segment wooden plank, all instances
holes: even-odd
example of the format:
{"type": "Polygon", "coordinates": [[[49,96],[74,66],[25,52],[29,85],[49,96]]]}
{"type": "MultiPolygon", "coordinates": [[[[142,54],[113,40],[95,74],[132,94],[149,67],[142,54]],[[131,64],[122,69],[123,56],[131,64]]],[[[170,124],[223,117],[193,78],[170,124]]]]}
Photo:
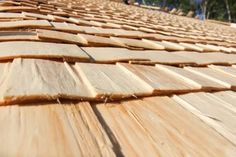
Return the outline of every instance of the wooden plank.
{"type": "Polygon", "coordinates": [[[106,29],[98,27],[92,27],[80,26],[82,30],[83,29],[87,34],[92,34],[102,36],[108,37],[116,35],[115,34],[114,32],[117,30],[110,29],[106,29]]]}
{"type": "Polygon", "coordinates": [[[224,90],[228,89],[224,86],[214,81],[191,72],[186,70],[182,68],[173,67],[173,66],[160,65],[156,65],[157,68],[161,70],[163,70],[172,74],[180,77],[187,82],[189,82],[191,84],[197,85],[201,87],[202,90],[210,91],[213,90],[224,90]]]}
{"type": "Polygon", "coordinates": [[[187,58],[183,56],[179,56],[171,52],[171,53],[166,51],[148,50],[144,51],[135,51],[138,52],[144,56],[148,59],[150,59],[153,64],[159,64],[157,63],[172,65],[189,64],[196,64],[191,58],[187,58]]]}
{"type": "Polygon", "coordinates": [[[178,43],[182,46],[185,47],[185,50],[196,51],[203,52],[204,49],[194,44],[186,43],[178,43]]]}
{"type": "Polygon", "coordinates": [[[118,42],[111,39],[112,38],[101,37],[93,35],[83,34],[76,34],[81,38],[83,38],[88,41],[88,46],[106,46],[121,47],[127,47],[123,44],[118,42]]]}
{"type": "Polygon", "coordinates": [[[23,19],[23,15],[20,13],[5,13],[1,12],[0,15],[0,19],[8,19],[6,20],[15,19],[23,19]]]}
{"type": "Polygon", "coordinates": [[[207,44],[208,45],[197,43],[196,45],[202,48],[203,48],[204,51],[209,52],[217,52],[218,51],[219,53],[220,50],[221,49],[216,46],[207,44]]]}
{"type": "Polygon", "coordinates": [[[236,68],[234,68],[231,66],[222,66],[208,65],[210,66],[207,66],[211,68],[219,71],[226,74],[231,75],[231,76],[236,78],[236,68]]]}
{"type": "Polygon", "coordinates": [[[199,65],[205,65],[214,64],[227,65],[232,64],[234,59],[230,58],[233,56],[228,56],[228,54],[220,53],[202,53],[192,52],[184,51],[180,51],[178,52],[174,52],[174,54],[183,57],[188,58],[195,62],[199,65]]]}
{"type": "Polygon", "coordinates": [[[106,63],[113,63],[119,61],[134,61],[143,62],[143,61],[147,62],[151,64],[159,63],[166,64],[174,65],[185,64],[195,64],[189,59],[185,59],[184,57],[180,57],[171,53],[163,51],[151,51],[145,50],[147,51],[130,50],[122,48],[117,48],[99,47],[83,47],[84,50],[96,61],[106,63]]]}
{"type": "Polygon", "coordinates": [[[103,121],[102,125],[108,125],[110,133],[115,140],[119,145],[121,153],[125,156],[182,156],[191,156],[196,157],[200,156],[204,157],[213,156],[211,157],[226,156],[230,156],[236,154],[235,146],[227,140],[221,136],[214,130],[209,127],[195,116],[189,112],[185,110],[178,104],[169,98],[167,97],[151,97],[143,99],[125,101],[116,103],[100,104],[96,104],[94,108],[97,110],[100,116],[103,121]],[[140,145],[141,140],[142,144],[140,145]]]}
{"type": "Polygon", "coordinates": [[[236,103],[235,105],[236,97],[236,93],[232,91],[225,91],[221,92],[217,92],[212,94],[217,97],[218,98],[219,98],[224,101],[226,102],[235,108],[236,108],[236,103]]]}
{"type": "Polygon", "coordinates": [[[161,41],[160,43],[160,41],[156,41],[152,40],[143,39],[144,42],[149,43],[157,44],[163,46],[165,50],[174,51],[181,51],[186,49],[182,46],[176,43],[169,42],[165,41],[161,41]]]}
{"type": "Polygon", "coordinates": [[[53,40],[59,42],[57,41],[68,43],[70,43],[82,45],[87,45],[88,43],[89,42],[85,39],[77,35],[69,33],[66,33],[58,31],[54,31],[41,29],[37,29],[36,31],[39,38],[42,39],[53,40]]]}
{"type": "Polygon", "coordinates": [[[110,31],[114,32],[115,36],[119,37],[130,38],[140,38],[146,33],[144,33],[140,31],[133,31],[127,30],[117,29],[113,30],[115,29],[110,29],[110,31]]]}
{"type": "Polygon", "coordinates": [[[161,50],[165,48],[161,45],[160,45],[153,43],[149,43],[145,42],[142,40],[133,39],[123,38],[111,37],[111,39],[115,41],[131,47],[132,47],[136,48],[135,47],[139,48],[148,49],[161,50]]]}
{"type": "Polygon", "coordinates": [[[48,20],[52,20],[54,19],[49,16],[41,14],[26,12],[22,12],[22,15],[25,17],[33,17],[39,19],[48,20]]]}
{"type": "Polygon", "coordinates": [[[12,13],[16,12],[20,12],[25,11],[32,12],[37,11],[37,8],[25,6],[2,6],[1,8],[0,6],[0,11],[3,12],[12,12],[12,13]]]}
{"type": "Polygon", "coordinates": [[[219,100],[209,94],[205,93],[192,93],[184,95],[176,96],[173,98],[179,103],[185,108],[197,116],[207,124],[211,127],[213,128],[230,141],[235,144],[236,144],[236,135],[235,137],[236,129],[236,121],[235,112],[232,111],[225,107],[225,102],[219,100]]]}
{"type": "Polygon", "coordinates": [[[105,125],[109,126],[110,133],[118,144],[117,148],[120,150],[120,154],[123,156],[135,156],[139,157],[144,156],[155,157],[159,155],[159,153],[152,142],[152,141],[145,131],[130,115],[126,113],[126,111],[122,105],[118,103],[110,103],[108,104],[97,104],[95,107],[98,111],[105,123],[101,125],[105,125]],[[142,143],[142,145],[139,144],[142,143]]]}
{"type": "Polygon", "coordinates": [[[71,19],[68,18],[63,16],[64,15],[57,15],[59,16],[55,15],[48,15],[53,21],[58,22],[72,22],[71,19]]]}
{"type": "Polygon", "coordinates": [[[76,63],[77,70],[78,70],[83,80],[87,85],[92,92],[94,97],[100,98],[104,97],[113,98],[122,98],[129,97],[137,95],[138,96],[149,95],[152,93],[153,89],[147,84],[138,78],[130,74],[125,72],[117,66],[116,65],[100,64],[78,63],[76,63]]]}
{"type": "Polygon", "coordinates": [[[123,48],[118,48],[100,47],[82,47],[83,50],[97,62],[106,63],[112,63],[120,61],[140,60],[146,60],[146,61],[150,59],[147,59],[145,53],[139,53],[135,51],[133,51],[123,48]]]}
{"type": "Polygon", "coordinates": [[[23,20],[21,21],[14,21],[4,22],[0,22],[0,29],[7,29],[20,28],[24,27],[31,28],[46,28],[51,27],[51,24],[46,20],[23,20]]]}
{"type": "Polygon", "coordinates": [[[34,32],[29,32],[19,31],[21,32],[17,31],[1,31],[0,34],[0,41],[37,41],[39,40],[36,33],[34,32]]]}
{"type": "Polygon", "coordinates": [[[168,97],[152,97],[141,100],[136,100],[132,101],[122,102],[122,104],[127,111],[147,132],[151,137],[157,146],[161,156],[180,156],[178,155],[203,156],[207,157],[210,156],[219,156],[220,153],[222,157],[223,156],[231,154],[233,155],[235,150],[233,145],[214,130],[210,128],[201,121],[191,113],[185,110],[178,104],[172,100],[168,97]],[[223,148],[221,142],[227,143],[228,147],[223,148]],[[229,153],[228,148],[234,151],[229,153]],[[222,148],[218,153],[218,147],[222,148]]]}
{"type": "Polygon", "coordinates": [[[69,61],[84,60],[90,60],[89,56],[84,53],[80,48],[75,45],[71,44],[61,44],[42,42],[33,42],[27,41],[29,42],[23,41],[14,41],[12,42],[1,42],[0,45],[0,60],[7,60],[16,58],[20,57],[29,58],[46,58],[51,59],[49,58],[60,59],[64,59],[69,61]]]}
{"type": "Polygon", "coordinates": [[[33,156],[37,155],[44,156],[69,156],[73,157],[82,156],[105,156],[109,157],[115,156],[112,144],[92,110],[89,103],[85,102],[82,102],[77,104],[53,104],[43,103],[29,104],[29,106],[20,106],[16,105],[0,107],[0,127],[0,139],[2,142],[0,145],[0,153],[8,156],[33,156]]]}
{"type": "Polygon", "coordinates": [[[34,59],[15,59],[12,63],[4,84],[2,85],[1,96],[1,104],[9,104],[21,102],[26,101],[49,100],[56,100],[60,98],[67,99],[74,99],[91,98],[92,96],[90,92],[87,87],[77,74],[73,66],[71,66],[66,63],[61,63],[53,61],[34,59]]]}
{"type": "Polygon", "coordinates": [[[3,84],[8,73],[10,65],[10,62],[6,62],[8,63],[0,63],[0,84],[3,84]]]}
{"type": "Polygon", "coordinates": [[[73,22],[79,25],[88,26],[92,26],[101,27],[102,25],[97,22],[89,21],[76,18],[70,17],[69,19],[73,22]]]}
{"type": "Polygon", "coordinates": [[[199,85],[194,84],[194,85],[189,83],[186,81],[182,80],[182,78],[163,71],[159,69],[152,66],[134,65],[122,63],[120,63],[116,64],[124,70],[124,72],[130,73],[133,77],[142,79],[142,80],[148,84],[153,88],[155,93],[161,94],[180,93],[193,91],[200,90],[201,86],[200,88],[199,85]]]}
{"type": "Polygon", "coordinates": [[[235,89],[236,87],[236,78],[224,73],[218,71],[210,68],[198,68],[188,67],[184,67],[185,69],[190,71],[194,73],[202,76],[212,80],[222,85],[227,87],[228,88],[235,89]]]}
{"type": "Polygon", "coordinates": [[[71,24],[63,22],[64,23],[60,22],[50,22],[52,26],[53,26],[55,30],[62,31],[70,32],[75,33],[81,33],[85,31],[80,27],[75,24],[71,24]]]}

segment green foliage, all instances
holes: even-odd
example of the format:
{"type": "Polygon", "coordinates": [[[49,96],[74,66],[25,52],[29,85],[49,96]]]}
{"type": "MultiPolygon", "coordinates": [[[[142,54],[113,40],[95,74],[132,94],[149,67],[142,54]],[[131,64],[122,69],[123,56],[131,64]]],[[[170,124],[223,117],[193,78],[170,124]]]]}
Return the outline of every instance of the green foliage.
{"type": "Polygon", "coordinates": [[[203,13],[205,8],[205,17],[210,19],[214,19],[218,20],[227,21],[231,20],[232,22],[236,22],[236,0],[202,0],[202,3],[199,4],[195,2],[200,0],[142,0],[148,3],[146,4],[153,5],[158,5],[164,7],[175,8],[180,9],[186,13],[190,11],[196,12],[203,11],[203,13]],[[228,4],[228,9],[227,6],[227,2],[228,4]],[[230,13],[230,17],[229,15],[230,13]]]}

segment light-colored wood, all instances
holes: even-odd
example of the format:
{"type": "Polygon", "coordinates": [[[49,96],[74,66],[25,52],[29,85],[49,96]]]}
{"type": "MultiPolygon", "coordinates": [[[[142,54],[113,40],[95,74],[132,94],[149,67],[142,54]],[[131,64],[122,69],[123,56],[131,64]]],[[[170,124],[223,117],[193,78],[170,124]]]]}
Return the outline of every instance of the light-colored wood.
{"type": "Polygon", "coordinates": [[[0,15],[0,19],[9,19],[7,20],[12,19],[23,19],[24,16],[20,13],[7,13],[1,12],[0,15]]]}
{"type": "Polygon", "coordinates": [[[3,6],[5,7],[0,7],[0,11],[3,12],[8,12],[6,11],[14,12],[29,11],[29,12],[32,11],[33,12],[37,10],[37,8],[25,6],[3,6]]]}
{"type": "Polygon", "coordinates": [[[156,65],[157,68],[165,71],[180,77],[187,82],[191,83],[195,85],[197,85],[201,87],[201,89],[206,90],[224,90],[228,89],[224,86],[214,81],[191,72],[186,70],[182,68],[179,68],[171,66],[159,65],[160,64],[156,65]]]}
{"type": "Polygon", "coordinates": [[[209,53],[202,53],[192,52],[184,51],[180,51],[178,52],[174,52],[174,54],[183,57],[188,58],[195,62],[199,65],[203,65],[216,64],[226,65],[231,64],[235,62],[233,56],[227,54],[221,53],[213,53],[215,52],[209,53]]]}
{"type": "Polygon", "coordinates": [[[175,51],[179,51],[184,50],[186,49],[182,46],[176,43],[164,41],[159,42],[161,41],[156,41],[143,39],[143,41],[148,42],[146,43],[151,43],[163,46],[165,50],[175,51]]]}
{"type": "Polygon", "coordinates": [[[204,49],[194,44],[186,43],[178,43],[186,49],[184,50],[197,51],[202,52],[204,49]]]}
{"type": "Polygon", "coordinates": [[[209,52],[213,52],[220,51],[220,48],[217,47],[212,45],[208,45],[197,43],[196,45],[202,48],[204,51],[209,52]]]}
{"type": "Polygon", "coordinates": [[[127,47],[123,44],[118,42],[106,37],[94,36],[95,35],[82,34],[78,34],[76,35],[80,37],[81,38],[85,38],[83,39],[87,40],[88,44],[88,46],[108,46],[123,47],[127,47]]]}
{"type": "Polygon", "coordinates": [[[208,67],[212,68],[213,69],[217,70],[221,72],[232,76],[236,78],[236,68],[234,68],[230,66],[221,66],[209,65],[208,67]]]}
{"type": "Polygon", "coordinates": [[[61,58],[67,60],[88,60],[89,56],[81,50],[78,46],[71,44],[59,44],[53,43],[39,42],[13,41],[11,42],[1,42],[0,45],[0,52],[1,50],[0,56],[0,60],[7,60],[16,58],[20,57],[31,58],[46,58],[51,59],[49,58],[59,59],[61,58]]]}
{"type": "Polygon", "coordinates": [[[236,93],[232,91],[225,91],[221,92],[217,92],[212,94],[217,97],[218,98],[219,98],[224,101],[226,102],[235,108],[234,110],[235,112],[236,106],[236,102],[235,104],[236,98],[236,93]]]}
{"type": "Polygon", "coordinates": [[[110,37],[108,36],[113,36],[116,34],[113,32],[117,30],[110,29],[106,29],[98,27],[81,26],[80,25],[81,29],[82,29],[88,34],[92,34],[101,36],[110,37]]]}
{"type": "Polygon", "coordinates": [[[235,144],[236,144],[236,121],[235,112],[232,111],[226,107],[225,107],[224,103],[227,103],[223,101],[220,101],[214,97],[209,94],[205,93],[192,93],[190,94],[182,95],[178,96],[174,96],[174,100],[175,100],[179,103],[185,108],[197,116],[207,124],[211,127],[213,128],[230,141],[235,144]]]}
{"type": "Polygon", "coordinates": [[[22,15],[25,17],[33,17],[39,19],[48,20],[52,20],[54,19],[49,16],[40,14],[39,14],[27,12],[22,12],[22,15]]]}
{"type": "Polygon", "coordinates": [[[112,63],[120,61],[140,60],[150,60],[146,58],[146,53],[141,53],[134,51],[129,50],[124,48],[118,48],[100,47],[82,47],[83,50],[97,62],[108,63],[112,63]]]}
{"type": "Polygon", "coordinates": [[[185,69],[190,71],[194,73],[202,76],[212,80],[222,85],[228,87],[226,88],[230,88],[235,89],[236,85],[236,78],[234,77],[219,71],[209,68],[198,68],[188,67],[184,67],[185,69]]]}
{"type": "Polygon", "coordinates": [[[151,86],[154,90],[154,92],[161,94],[164,94],[178,92],[176,93],[188,92],[196,90],[200,90],[201,87],[200,86],[195,84],[191,84],[184,80],[179,77],[161,70],[160,70],[157,68],[151,66],[135,65],[128,64],[122,63],[118,63],[119,67],[121,67],[122,68],[124,72],[129,72],[133,77],[137,77],[141,79],[151,86]]]}
{"type": "Polygon", "coordinates": [[[5,63],[0,63],[0,84],[3,84],[8,73],[9,69],[11,63],[9,62],[5,63]]]}
{"type": "Polygon", "coordinates": [[[32,104],[28,106],[20,106],[16,105],[10,106],[0,107],[0,135],[1,133],[0,140],[2,141],[0,145],[0,152],[6,156],[42,156],[59,157],[68,156],[72,157],[83,156],[115,156],[112,144],[92,110],[89,103],[82,102],[77,104],[50,104],[44,103],[32,104]]]}
{"type": "Polygon", "coordinates": [[[142,40],[133,39],[123,38],[111,37],[111,39],[117,42],[127,45],[127,46],[140,48],[147,49],[152,49],[161,50],[165,48],[161,45],[160,45],[153,43],[149,43],[142,40]]]}
{"type": "Polygon", "coordinates": [[[107,96],[113,98],[120,98],[133,96],[138,95],[138,96],[143,95],[149,95],[152,93],[153,89],[147,84],[140,79],[136,77],[133,77],[133,75],[125,72],[117,66],[115,65],[109,65],[82,63],[76,63],[76,66],[82,78],[86,83],[90,90],[91,91],[92,91],[94,96],[99,98],[102,97],[107,96]]]}
{"type": "Polygon", "coordinates": [[[85,31],[80,27],[74,24],[65,23],[64,21],[64,23],[60,22],[51,22],[51,24],[54,28],[55,30],[62,31],[70,32],[75,33],[81,33],[85,31]]]}
{"type": "Polygon", "coordinates": [[[61,63],[53,61],[29,59],[15,59],[11,65],[8,73],[5,79],[4,84],[1,85],[1,104],[10,104],[19,102],[23,101],[42,100],[56,100],[60,98],[69,99],[76,99],[92,97],[92,95],[85,84],[79,77],[75,71],[74,67],[72,67],[66,63],[61,63]]]}
{"type": "Polygon", "coordinates": [[[124,156],[178,156],[191,156],[196,157],[201,156],[206,157],[210,156],[214,157],[223,156],[231,156],[236,154],[235,146],[199,119],[194,115],[184,109],[178,104],[169,98],[167,97],[152,97],[141,100],[124,101],[120,103],[96,104],[95,107],[102,119],[104,124],[108,125],[112,136],[114,137],[119,145],[121,152],[124,156]]]}
{"type": "Polygon", "coordinates": [[[155,30],[143,27],[139,27],[138,30],[149,33],[156,33],[156,31],[155,30]]]}
{"type": "Polygon", "coordinates": [[[89,42],[85,39],[75,34],[61,32],[59,31],[53,31],[49,30],[37,29],[36,31],[39,38],[42,39],[46,39],[50,40],[59,41],[67,43],[72,43],[80,45],[87,45],[88,43],[89,42]]]}
{"type": "Polygon", "coordinates": [[[98,111],[103,119],[106,125],[108,125],[110,130],[111,130],[111,135],[115,137],[116,141],[119,145],[117,147],[121,152],[124,156],[138,156],[136,157],[147,156],[154,157],[159,156],[159,153],[152,141],[144,129],[137,123],[135,119],[130,116],[121,104],[117,103],[110,103],[108,104],[97,104],[95,107],[98,111]]]}
{"type": "Polygon", "coordinates": [[[36,33],[34,32],[26,32],[20,31],[22,32],[16,31],[4,31],[3,33],[3,30],[0,34],[1,34],[0,37],[0,41],[37,41],[39,40],[36,33]]]}
{"type": "Polygon", "coordinates": [[[51,24],[46,20],[21,20],[23,21],[18,21],[4,22],[0,22],[0,29],[6,29],[19,28],[23,27],[32,28],[46,28],[51,27],[51,24]]]}
{"type": "Polygon", "coordinates": [[[69,19],[79,25],[90,26],[94,26],[101,27],[102,25],[97,22],[88,21],[76,18],[74,18],[70,17],[69,19]]]}
{"type": "MultiPolygon", "coordinates": [[[[183,56],[179,56],[175,54],[172,51],[171,53],[166,51],[161,51],[148,50],[144,51],[135,51],[140,53],[139,54],[148,59],[154,64],[156,63],[156,64],[158,63],[172,65],[189,64],[197,64],[190,58],[186,58],[183,56]]],[[[134,50],[133,52],[135,52],[134,50]]]]}

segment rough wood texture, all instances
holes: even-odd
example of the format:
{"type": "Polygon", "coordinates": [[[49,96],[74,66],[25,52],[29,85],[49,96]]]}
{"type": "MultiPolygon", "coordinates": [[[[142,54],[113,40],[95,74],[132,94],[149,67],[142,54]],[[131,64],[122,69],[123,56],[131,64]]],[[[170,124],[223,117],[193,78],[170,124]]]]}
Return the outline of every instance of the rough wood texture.
{"type": "Polygon", "coordinates": [[[121,157],[125,156],[190,157],[236,157],[235,118],[236,111],[235,102],[236,79],[235,75],[236,53],[236,29],[222,24],[216,24],[207,20],[203,22],[195,19],[171,15],[166,12],[145,9],[141,6],[126,5],[122,3],[115,3],[108,0],[0,0],[0,148],[0,157],[16,156],[23,157],[28,156],[53,157],[94,156],[121,157]],[[179,94],[172,98],[173,94],[179,94]],[[225,65],[220,67],[215,65],[225,65]]]}
{"type": "Polygon", "coordinates": [[[39,40],[36,33],[32,32],[25,32],[21,31],[23,32],[13,31],[5,31],[0,33],[1,34],[0,37],[0,41],[37,41],[39,40]]]}
{"type": "Polygon", "coordinates": [[[92,92],[95,97],[102,97],[107,96],[113,98],[119,97],[117,98],[128,97],[138,95],[149,95],[152,93],[153,89],[147,84],[140,79],[136,77],[133,77],[133,75],[125,72],[117,66],[113,65],[92,64],[84,63],[76,63],[76,66],[80,74],[83,79],[87,84],[87,85],[92,92]]]}
{"type": "Polygon", "coordinates": [[[166,72],[168,72],[175,75],[180,77],[187,82],[191,83],[195,85],[199,85],[201,88],[202,89],[207,91],[212,90],[223,90],[230,89],[214,81],[209,79],[196,74],[186,70],[182,68],[178,68],[171,66],[160,65],[156,65],[156,67],[166,72]]]}
{"type": "Polygon", "coordinates": [[[197,63],[198,65],[202,65],[217,64],[226,65],[235,63],[235,59],[234,56],[228,54],[220,53],[213,53],[215,52],[209,53],[202,53],[183,51],[184,52],[178,51],[180,52],[174,52],[175,55],[191,59],[192,61],[197,63]]]}
{"type": "Polygon", "coordinates": [[[56,31],[47,30],[37,29],[37,34],[40,39],[46,39],[50,40],[59,41],[63,42],[76,44],[81,45],[87,45],[88,43],[86,39],[82,38],[81,37],[74,34],[67,33],[56,31]]]}
{"type": "Polygon", "coordinates": [[[85,34],[77,34],[79,37],[84,39],[87,40],[89,46],[112,46],[123,47],[127,47],[124,44],[120,43],[109,38],[96,36],[85,34]]]}
{"type": "Polygon", "coordinates": [[[221,99],[222,100],[226,102],[230,105],[231,105],[231,107],[235,112],[236,110],[236,102],[235,104],[236,98],[236,93],[231,91],[222,91],[224,92],[220,92],[214,93],[214,97],[215,95],[216,97],[221,99]]]}
{"type": "Polygon", "coordinates": [[[151,66],[136,65],[126,64],[118,64],[122,69],[124,72],[131,73],[129,74],[136,78],[139,78],[151,86],[154,90],[154,92],[161,94],[166,93],[170,94],[170,93],[174,92],[178,92],[180,93],[190,91],[198,90],[202,87],[199,87],[199,85],[193,84],[191,84],[183,80],[179,77],[163,71],[151,66]]]}
{"type": "Polygon", "coordinates": [[[235,89],[236,85],[236,77],[231,76],[222,72],[209,68],[197,68],[189,67],[185,67],[185,69],[202,76],[212,80],[219,83],[228,88],[230,88],[235,89]]]}
{"type": "Polygon", "coordinates": [[[7,74],[3,84],[1,86],[2,90],[1,91],[1,102],[2,104],[22,102],[22,101],[43,100],[56,100],[60,98],[72,99],[85,98],[92,96],[88,89],[82,80],[76,75],[75,70],[66,63],[61,63],[50,61],[43,60],[25,59],[15,59],[11,65],[8,74],[7,74]]]}
{"type": "Polygon", "coordinates": [[[20,28],[24,27],[31,28],[44,28],[51,27],[51,25],[48,21],[44,20],[24,20],[22,21],[3,22],[0,22],[0,29],[5,29],[20,28]]]}
{"type": "Polygon", "coordinates": [[[149,43],[141,40],[133,39],[121,38],[111,37],[111,39],[117,42],[127,45],[127,46],[140,48],[147,49],[162,50],[165,48],[161,45],[160,45],[153,43],[149,43]]]}
{"type": "Polygon", "coordinates": [[[98,104],[95,106],[104,122],[104,124],[109,126],[110,131],[120,145],[120,149],[124,156],[170,156],[168,157],[177,156],[199,156],[208,157],[209,155],[213,157],[224,156],[234,156],[236,152],[234,145],[224,138],[195,116],[183,108],[178,104],[169,98],[167,97],[152,97],[141,100],[126,101],[119,103],[98,104]]]}
{"type": "Polygon", "coordinates": [[[41,103],[37,104],[31,104],[31,106],[20,106],[16,105],[3,107],[0,108],[0,135],[1,133],[0,140],[2,141],[0,145],[0,154],[3,156],[40,156],[61,157],[68,156],[72,157],[83,156],[105,156],[110,157],[115,156],[111,142],[96,117],[91,108],[89,103],[82,102],[77,104],[45,104],[41,103]]]}
{"type": "Polygon", "coordinates": [[[210,65],[209,67],[211,68],[219,71],[232,76],[235,77],[236,77],[236,68],[227,66],[228,67],[224,66],[220,66],[210,65]]]}
{"type": "Polygon", "coordinates": [[[171,53],[166,51],[159,51],[148,50],[144,51],[136,51],[138,52],[144,57],[152,61],[149,63],[158,64],[156,63],[164,64],[173,65],[196,64],[196,62],[190,58],[187,58],[183,56],[179,56],[175,54],[172,51],[171,53]]]}
{"type": "Polygon", "coordinates": [[[29,42],[23,41],[14,41],[10,42],[1,42],[0,45],[0,52],[1,50],[0,56],[0,60],[7,60],[16,58],[20,57],[31,58],[52,58],[57,59],[74,60],[88,60],[89,56],[81,50],[78,46],[70,44],[58,44],[54,43],[38,42],[33,42],[27,41],[29,42]]]}
{"type": "Polygon", "coordinates": [[[103,47],[99,48],[93,47],[82,47],[82,49],[86,52],[97,62],[108,63],[112,63],[120,61],[140,60],[148,60],[145,53],[133,51],[123,48],[111,48],[103,47]]]}
{"type": "Polygon", "coordinates": [[[230,141],[235,144],[236,144],[236,121],[235,112],[231,109],[230,109],[228,104],[225,101],[217,99],[213,96],[209,94],[205,93],[192,93],[178,96],[174,96],[174,100],[178,102],[185,108],[197,116],[203,121],[216,130],[230,141]]]}

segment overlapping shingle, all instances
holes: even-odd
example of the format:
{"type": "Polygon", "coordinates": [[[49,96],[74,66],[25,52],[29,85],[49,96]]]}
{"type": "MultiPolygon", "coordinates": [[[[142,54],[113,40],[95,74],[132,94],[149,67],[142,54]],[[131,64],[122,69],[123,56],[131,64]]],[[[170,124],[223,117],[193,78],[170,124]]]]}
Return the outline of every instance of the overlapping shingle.
{"type": "Polygon", "coordinates": [[[202,76],[217,82],[228,88],[235,89],[236,83],[236,77],[231,76],[227,74],[221,72],[210,68],[197,68],[189,67],[185,67],[185,69],[202,76]]]}
{"type": "Polygon", "coordinates": [[[200,90],[201,87],[199,85],[193,84],[187,83],[189,82],[182,81],[181,77],[175,76],[171,74],[154,67],[148,66],[139,65],[123,64],[118,64],[125,72],[129,73],[135,77],[136,77],[144,81],[145,82],[154,89],[154,92],[161,94],[167,93],[169,94],[173,92],[184,93],[184,92],[195,91],[200,90]]]}
{"type": "Polygon", "coordinates": [[[1,134],[0,138],[2,142],[0,149],[1,154],[12,156],[31,156],[34,154],[38,154],[44,156],[69,156],[73,157],[82,156],[98,156],[105,157],[103,156],[111,157],[115,155],[111,141],[98,120],[89,103],[87,102],[80,102],[82,103],[75,104],[39,103],[28,106],[21,106],[15,105],[3,107],[0,108],[0,122],[1,134]],[[11,147],[13,143],[15,147],[11,147]]]}
{"type": "Polygon", "coordinates": [[[5,78],[4,82],[1,86],[1,104],[13,103],[18,102],[36,100],[56,100],[60,98],[69,99],[76,99],[92,97],[92,92],[91,94],[89,90],[85,84],[77,74],[76,76],[76,70],[72,67],[71,67],[66,63],[60,63],[53,61],[42,60],[26,59],[15,59],[11,64],[5,78]]]}
{"type": "Polygon", "coordinates": [[[0,22],[0,29],[5,29],[20,28],[25,28],[23,27],[32,28],[46,28],[51,27],[51,24],[46,20],[21,20],[23,21],[18,21],[0,22]]]}
{"type": "Polygon", "coordinates": [[[90,64],[86,63],[76,63],[76,66],[80,74],[83,79],[87,84],[87,85],[92,92],[95,97],[102,97],[107,96],[113,98],[117,98],[128,97],[138,95],[150,95],[154,89],[140,79],[136,77],[129,73],[124,72],[124,71],[117,66],[113,65],[90,64]]]}
{"type": "Polygon", "coordinates": [[[19,0],[15,1],[0,1],[0,101],[1,105],[13,105],[0,107],[0,154],[4,156],[118,156],[183,156],[226,157],[236,156],[235,137],[235,101],[236,73],[235,69],[236,57],[236,31],[227,26],[212,23],[208,21],[202,22],[189,18],[174,16],[158,11],[153,11],[130,5],[100,0],[96,1],[92,0],[73,1],[63,0],[50,1],[44,0],[19,0]],[[50,100],[58,103],[48,103],[50,100]],[[166,95],[164,97],[155,95],[166,95]]]}
{"type": "Polygon", "coordinates": [[[86,39],[75,34],[61,32],[59,31],[54,31],[48,30],[38,29],[36,30],[37,32],[37,36],[41,39],[43,39],[55,41],[59,41],[67,43],[71,43],[81,45],[87,45],[88,43],[88,41],[86,39]]]}
{"type": "Polygon", "coordinates": [[[145,155],[152,156],[179,156],[183,155],[198,156],[229,156],[235,154],[234,146],[227,140],[221,136],[203,122],[200,119],[181,107],[179,104],[167,97],[151,97],[145,99],[104,104],[96,104],[95,108],[98,112],[103,120],[102,124],[110,126],[109,128],[112,135],[120,145],[120,150],[124,156],[141,156],[145,155]],[[142,142],[142,145],[138,144],[142,142]]]}
{"type": "Polygon", "coordinates": [[[35,42],[27,41],[29,42],[23,41],[14,41],[10,42],[1,42],[0,45],[0,52],[1,50],[0,56],[0,60],[7,60],[21,57],[28,58],[33,58],[60,59],[64,59],[69,61],[84,60],[88,60],[90,59],[88,55],[77,46],[72,44],[61,44],[42,42],[35,42]]]}
{"type": "Polygon", "coordinates": [[[191,112],[197,116],[202,120],[215,129],[230,141],[235,144],[236,139],[235,132],[236,126],[235,122],[236,122],[235,118],[235,114],[234,110],[230,109],[228,104],[223,100],[217,99],[213,96],[211,94],[203,93],[194,93],[184,95],[176,96],[173,98],[178,102],[184,107],[191,112]]]}
{"type": "Polygon", "coordinates": [[[188,71],[183,68],[178,68],[170,66],[160,65],[156,65],[156,67],[165,71],[173,74],[180,77],[187,82],[197,85],[201,87],[201,89],[208,91],[215,90],[224,90],[228,88],[224,86],[219,83],[216,82],[200,75],[198,75],[189,71],[188,71]]]}

